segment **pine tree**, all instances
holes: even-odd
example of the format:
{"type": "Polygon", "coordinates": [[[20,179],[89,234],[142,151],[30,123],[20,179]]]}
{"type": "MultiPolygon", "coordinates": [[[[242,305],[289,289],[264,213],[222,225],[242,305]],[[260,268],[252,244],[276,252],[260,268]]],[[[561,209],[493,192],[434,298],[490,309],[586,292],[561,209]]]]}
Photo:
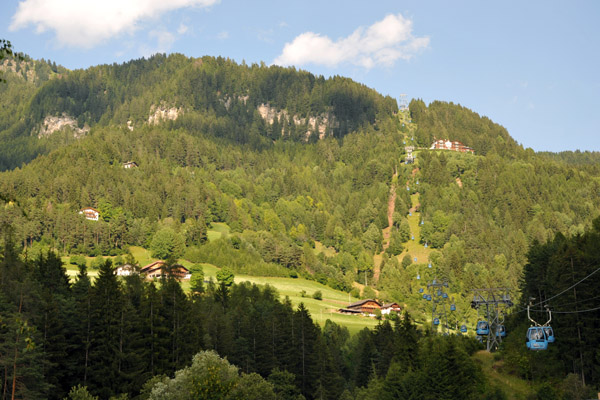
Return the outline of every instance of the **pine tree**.
{"type": "Polygon", "coordinates": [[[11,237],[9,228],[5,238],[3,257],[0,262],[0,382],[1,394],[3,398],[16,398],[39,399],[46,398],[49,386],[44,379],[43,373],[46,362],[41,347],[37,345],[41,342],[42,338],[32,321],[35,315],[37,287],[31,278],[31,269],[18,256],[11,237]]]}
{"type": "Polygon", "coordinates": [[[69,374],[71,381],[82,383],[84,387],[88,385],[89,371],[89,353],[92,339],[91,334],[91,301],[92,285],[89,277],[87,273],[87,268],[85,264],[79,265],[79,272],[76,280],[72,287],[73,299],[73,318],[71,327],[72,333],[69,337],[71,351],[69,355],[71,368],[69,374]]]}
{"type": "Polygon", "coordinates": [[[120,391],[132,395],[138,393],[143,385],[151,376],[146,360],[148,359],[148,340],[144,334],[144,319],[141,310],[145,292],[144,283],[140,275],[135,274],[130,276],[125,277],[123,290],[124,292],[124,305],[121,312],[121,318],[119,326],[119,371],[122,383],[120,391]]]}
{"type": "Polygon", "coordinates": [[[180,368],[187,364],[195,352],[199,350],[190,339],[189,334],[190,330],[189,307],[189,301],[182,289],[178,281],[170,276],[162,279],[159,294],[161,298],[162,306],[161,310],[165,325],[169,330],[169,339],[170,343],[169,356],[170,365],[173,370],[180,368]]]}
{"type": "Polygon", "coordinates": [[[142,320],[142,335],[146,340],[147,353],[146,353],[146,364],[150,375],[155,376],[162,374],[167,374],[171,372],[169,360],[169,327],[165,321],[161,297],[153,281],[145,287],[145,292],[140,307],[140,313],[142,320]]]}
{"type": "Polygon", "coordinates": [[[306,307],[301,302],[293,316],[294,326],[292,334],[294,338],[293,346],[295,351],[293,365],[290,371],[296,375],[296,383],[305,397],[311,397],[315,392],[318,382],[318,364],[319,362],[317,350],[318,352],[319,329],[314,324],[306,307]]]}
{"type": "Polygon", "coordinates": [[[68,378],[68,374],[74,367],[68,363],[72,361],[67,356],[72,349],[68,340],[69,332],[69,325],[72,321],[73,306],[69,281],[66,271],[59,257],[54,252],[48,252],[46,256],[42,255],[34,262],[33,275],[39,286],[39,309],[36,314],[35,323],[39,328],[42,339],[40,345],[46,359],[44,374],[47,382],[53,388],[48,394],[48,398],[62,399],[68,392],[72,383],[68,378]]]}
{"type": "Polygon", "coordinates": [[[395,351],[394,360],[402,367],[404,372],[417,369],[419,357],[419,334],[416,327],[413,323],[410,314],[405,310],[401,318],[397,318],[395,322],[394,335],[394,345],[395,351]]]}
{"type": "Polygon", "coordinates": [[[114,273],[111,261],[107,260],[101,267],[91,293],[91,346],[89,354],[90,363],[89,380],[91,391],[104,399],[120,392],[121,379],[119,372],[119,362],[121,358],[119,351],[121,322],[124,303],[119,281],[114,273]]]}

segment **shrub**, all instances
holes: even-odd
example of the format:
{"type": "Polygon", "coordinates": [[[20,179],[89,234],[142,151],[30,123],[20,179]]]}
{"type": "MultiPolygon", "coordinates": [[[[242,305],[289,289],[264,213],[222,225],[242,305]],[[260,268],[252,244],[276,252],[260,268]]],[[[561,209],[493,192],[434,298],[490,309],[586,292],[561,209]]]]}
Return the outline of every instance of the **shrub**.
{"type": "Polygon", "coordinates": [[[376,296],[374,289],[368,286],[365,286],[363,290],[363,298],[367,298],[374,299],[376,296]]]}
{"type": "Polygon", "coordinates": [[[104,263],[104,259],[101,255],[97,255],[92,261],[90,267],[90,269],[98,270],[104,263]]]}
{"type": "Polygon", "coordinates": [[[319,290],[318,290],[313,293],[312,297],[317,300],[322,300],[322,292],[319,290]]]}
{"type": "Polygon", "coordinates": [[[70,258],[70,264],[76,265],[79,266],[86,265],[86,258],[82,255],[75,255],[70,258]]]}
{"type": "Polygon", "coordinates": [[[157,258],[164,259],[168,258],[171,256],[177,258],[181,257],[185,248],[185,242],[183,237],[172,229],[168,228],[163,228],[155,233],[150,244],[150,248],[152,251],[152,256],[157,258]]]}

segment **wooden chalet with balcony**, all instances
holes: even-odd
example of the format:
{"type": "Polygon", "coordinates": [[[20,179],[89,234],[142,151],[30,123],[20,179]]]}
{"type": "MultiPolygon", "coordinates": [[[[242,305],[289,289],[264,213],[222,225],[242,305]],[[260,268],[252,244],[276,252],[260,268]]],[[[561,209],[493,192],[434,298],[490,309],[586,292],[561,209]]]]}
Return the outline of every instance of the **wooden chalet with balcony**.
{"type": "Polygon", "coordinates": [[[402,312],[402,308],[399,304],[395,302],[390,302],[392,303],[387,303],[382,305],[381,310],[381,314],[384,315],[388,315],[392,313],[394,313],[398,314],[402,312]]]}
{"type": "Polygon", "coordinates": [[[458,141],[451,141],[447,139],[440,139],[434,141],[430,148],[430,149],[447,150],[455,151],[465,153],[470,153],[474,154],[474,150],[458,141]]]}
{"type": "Polygon", "coordinates": [[[375,310],[381,310],[381,304],[377,300],[369,299],[365,299],[354,303],[350,304],[345,308],[339,309],[339,313],[354,314],[361,314],[371,316],[375,316],[375,310]]]}
{"type": "Polygon", "coordinates": [[[122,164],[123,168],[127,169],[136,168],[138,167],[138,164],[134,161],[129,161],[122,164]]]}
{"type": "Polygon", "coordinates": [[[155,278],[159,278],[164,275],[166,276],[171,275],[178,280],[186,280],[191,278],[191,272],[184,266],[179,264],[175,264],[169,268],[165,261],[158,260],[141,268],[140,273],[144,275],[147,280],[151,280],[155,278]]]}
{"type": "Polygon", "coordinates": [[[84,216],[85,218],[89,220],[98,221],[99,219],[100,212],[97,210],[91,207],[87,207],[82,209],[79,211],[79,214],[84,216]]]}
{"type": "Polygon", "coordinates": [[[128,276],[132,275],[140,273],[138,272],[139,268],[136,264],[135,266],[131,264],[125,264],[120,266],[115,269],[115,272],[117,276],[128,276]]]}

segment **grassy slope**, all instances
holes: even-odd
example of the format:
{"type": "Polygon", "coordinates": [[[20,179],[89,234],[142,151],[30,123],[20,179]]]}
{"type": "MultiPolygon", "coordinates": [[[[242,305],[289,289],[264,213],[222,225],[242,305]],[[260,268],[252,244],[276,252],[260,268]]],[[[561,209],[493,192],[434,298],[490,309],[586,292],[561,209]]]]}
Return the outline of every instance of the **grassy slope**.
{"type": "Polygon", "coordinates": [[[224,223],[218,223],[215,222],[211,223],[211,227],[212,228],[207,231],[207,237],[209,241],[212,241],[218,239],[223,236],[228,236],[230,232],[230,228],[224,223]]]}
{"type": "MultiPolygon", "coordinates": [[[[336,323],[347,327],[352,335],[365,327],[374,327],[377,323],[376,319],[359,316],[336,314],[335,310],[345,306],[350,302],[359,300],[345,293],[331,288],[314,281],[298,278],[258,277],[259,276],[236,275],[235,279],[236,283],[247,281],[260,285],[268,284],[276,288],[283,300],[287,296],[295,307],[302,302],[312,315],[314,320],[322,326],[328,318],[336,323]],[[322,291],[322,300],[313,299],[312,294],[317,291],[322,291]],[[306,297],[301,296],[303,290],[306,297]]],[[[219,239],[222,235],[228,235],[230,231],[228,226],[223,223],[213,223],[207,234],[209,240],[219,239]]],[[[216,279],[217,266],[209,264],[202,264],[206,280],[211,278],[216,279]]],[[[315,242],[315,253],[323,252],[328,256],[335,255],[335,249],[325,247],[321,242],[315,242]]],[[[189,283],[184,281],[183,285],[184,289],[188,289],[189,283]]],[[[183,265],[187,265],[184,260],[183,265]]]]}
{"type": "Polygon", "coordinates": [[[494,361],[494,356],[490,353],[482,350],[473,355],[475,362],[480,365],[488,381],[492,386],[500,388],[505,395],[507,399],[512,400],[528,399],[535,395],[535,391],[530,384],[530,383],[517,377],[498,372],[499,362],[494,361]]]}
{"type": "MultiPolygon", "coordinates": [[[[428,263],[431,250],[431,247],[426,248],[420,242],[420,229],[421,213],[414,210],[417,204],[419,204],[419,194],[417,193],[410,196],[412,204],[411,211],[412,215],[407,216],[408,223],[411,231],[411,235],[414,235],[414,240],[409,240],[405,245],[405,252],[411,255],[412,261],[418,264],[428,263]],[[414,258],[418,258],[416,262],[414,260],[414,258]]],[[[399,256],[404,257],[405,253],[404,253],[399,256]]]]}
{"type": "MultiPolygon", "coordinates": [[[[347,327],[351,334],[353,334],[366,327],[374,327],[378,322],[373,318],[351,315],[342,315],[334,311],[345,306],[350,302],[358,301],[357,299],[349,296],[348,294],[323,285],[317,282],[299,278],[295,279],[289,278],[267,277],[260,277],[239,275],[235,279],[236,282],[247,281],[258,284],[268,284],[276,288],[282,298],[288,297],[295,306],[303,303],[312,315],[314,321],[322,325],[329,319],[336,323],[347,327]],[[312,298],[312,294],[318,290],[322,292],[322,300],[317,300],[312,298]],[[301,296],[302,291],[306,291],[306,297],[301,296]]],[[[205,275],[207,271],[205,267],[205,275]]]]}
{"type": "MultiPolygon", "coordinates": [[[[236,275],[235,279],[236,283],[247,281],[260,285],[269,284],[277,290],[283,300],[287,296],[295,307],[302,302],[312,315],[314,321],[322,325],[329,319],[336,323],[347,327],[352,335],[365,327],[373,327],[378,324],[376,319],[367,317],[339,314],[334,311],[345,306],[350,302],[359,300],[345,293],[331,288],[314,281],[303,279],[248,276],[244,275],[236,275]],[[313,299],[312,294],[317,291],[322,291],[322,300],[313,299]],[[302,291],[306,293],[304,298],[301,294],[302,291]]],[[[141,247],[131,246],[129,250],[142,267],[157,259],[152,258],[149,251],[141,247]]],[[[229,234],[229,228],[226,224],[218,223],[213,223],[207,234],[209,240],[214,240],[229,234]]],[[[203,271],[206,279],[216,280],[216,274],[219,268],[211,264],[203,263],[203,271]]],[[[77,267],[68,263],[70,257],[63,257],[68,273],[73,279],[77,273],[77,267]]],[[[319,243],[318,251],[331,252],[335,250],[326,248],[319,243]]],[[[185,291],[189,290],[190,285],[189,281],[183,281],[182,286],[185,291]]],[[[192,263],[183,259],[178,261],[188,268],[192,263]]],[[[93,278],[97,276],[97,270],[88,270],[88,274],[93,278]]],[[[87,256],[88,266],[94,258],[87,256]]]]}

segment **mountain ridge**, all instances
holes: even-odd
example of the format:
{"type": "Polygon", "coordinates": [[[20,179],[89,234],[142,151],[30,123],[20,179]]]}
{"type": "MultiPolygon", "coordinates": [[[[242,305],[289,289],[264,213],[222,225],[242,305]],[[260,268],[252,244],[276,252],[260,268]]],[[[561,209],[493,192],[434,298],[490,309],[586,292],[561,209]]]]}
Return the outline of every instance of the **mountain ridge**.
{"type": "MultiPolygon", "coordinates": [[[[224,58],[156,55],[150,59],[69,72],[27,92],[30,98],[14,105],[21,111],[20,125],[0,132],[0,136],[13,138],[3,155],[37,157],[24,167],[0,173],[0,191],[5,199],[17,199],[26,218],[7,206],[0,215],[4,221],[18,225],[17,236],[24,248],[50,246],[66,254],[121,254],[131,245],[150,247],[155,235],[164,230],[200,263],[212,250],[225,254],[224,264],[236,265],[231,257],[247,257],[248,269],[258,273],[262,268],[282,274],[301,274],[342,290],[351,291],[355,282],[366,280],[389,299],[404,300],[418,309],[414,276],[434,274],[460,283],[457,293],[479,285],[502,284],[516,288],[528,246],[535,241],[544,242],[558,232],[575,235],[588,227],[600,208],[598,171],[524,149],[502,127],[468,109],[452,103],[412,101],[408,110],[397,110],[395,101],[342,77],[326,79],[290,68],[239,65],[224,58]],[[18,136],[16,132],[49,114],[71,112],[78,125],[40,139],[33,135],[18,136]],[[475,155],[428,149],[434,137],[461,141],[475,149],[475,155]],[[226,222],[234,235],[217,244],[205,242],[207,225],[226,222]],[[418,229],[415,246],[410,245],[412,194],[420,198],[418,229]],[[101,220],[95,223],[80,218],[76,212],[85,207],[100,209],[101,220]],[[318,112],[333,114],[336,123],[320,130],[318,112]],[[417,169],[405,159],[405,147],[415,147],[417,169]],[[392,220],[388,214],[391,188],[395,181],[403,183],[396,186],[392,220]],[[315,241],[336,250],[332,255],[313,251],[315,241]],[[73,130],[89,124],[90,131],[80,139],[73,138],[73,130]],[[428,259],[411,257],[410,249],[427,255],[428,259]],[[138,167],[125,170],[123,163],[134,161],[138,167]],[[420,270],[429,263],[434,264],[430,272],[420,270]],[[299,129],[293,118],[304,118],[299,129]],[[353,110],[362,107],[362,114],[352,115],[353,110]]],[[[8,75],[9,83],[0,89],[12,94],[20,86],[8,75]]],[[[14,118],[0,121],[6,127],[14,118]]]]}
{"type": "MultiPolygon", "coordinates": [[[[226,122],[222,118],[232,118],[247,131],[256,123],[255,130],[263,130],[262,134],[275,140],[286,135],[296,140],[305,140],[314,132],[321,136],[328,135],[340,137],[364,124],[374,124],[377,118],[391,115],[398,110],[395,101],[348,79],[339,77],[325,78],[291,68],[238,64],[228,59],[217,57],[188,58],[179,54],[167,55],[158,54],[146,59],[133,60],[124,64],[102,65],[86,69],[65,72],[45,81],[38,89],[30,87],[25,105],[10,117],[6,116],[7,123],[0,131],[0,140],[27,141],[25,137],[36,134],[43,120],[49,116],[65,115],[76,120],[80,129],[84,126],[135,125],[146,122],[153,108],[165,103],[168,108],[184,109],[188,115],[178,125],[212,130],[212,134],[219,136],[228,135],[231,139],[244,142],[249,139],[247,134],[231,124],[228,128],[215,126],[226,122]],[[254,114],[263,104],[276,110],[278,119],[266,133],[254,114]],[[328,125],[328,132],[320,132],[315,119],[327,114],[334,115],[336,122],[328,125]],[[198,119],[218,119],[210,127],[202,126],[198,119]]],[[[19,165],[5,154],[0,154],[0,167],[9,168],[19,165]]],[[[14,79],[0,90],[10,92],[15,83],[14,79]]],[[[20,161],[27,161],[40,152],[32,151],[20,161]]]]}

